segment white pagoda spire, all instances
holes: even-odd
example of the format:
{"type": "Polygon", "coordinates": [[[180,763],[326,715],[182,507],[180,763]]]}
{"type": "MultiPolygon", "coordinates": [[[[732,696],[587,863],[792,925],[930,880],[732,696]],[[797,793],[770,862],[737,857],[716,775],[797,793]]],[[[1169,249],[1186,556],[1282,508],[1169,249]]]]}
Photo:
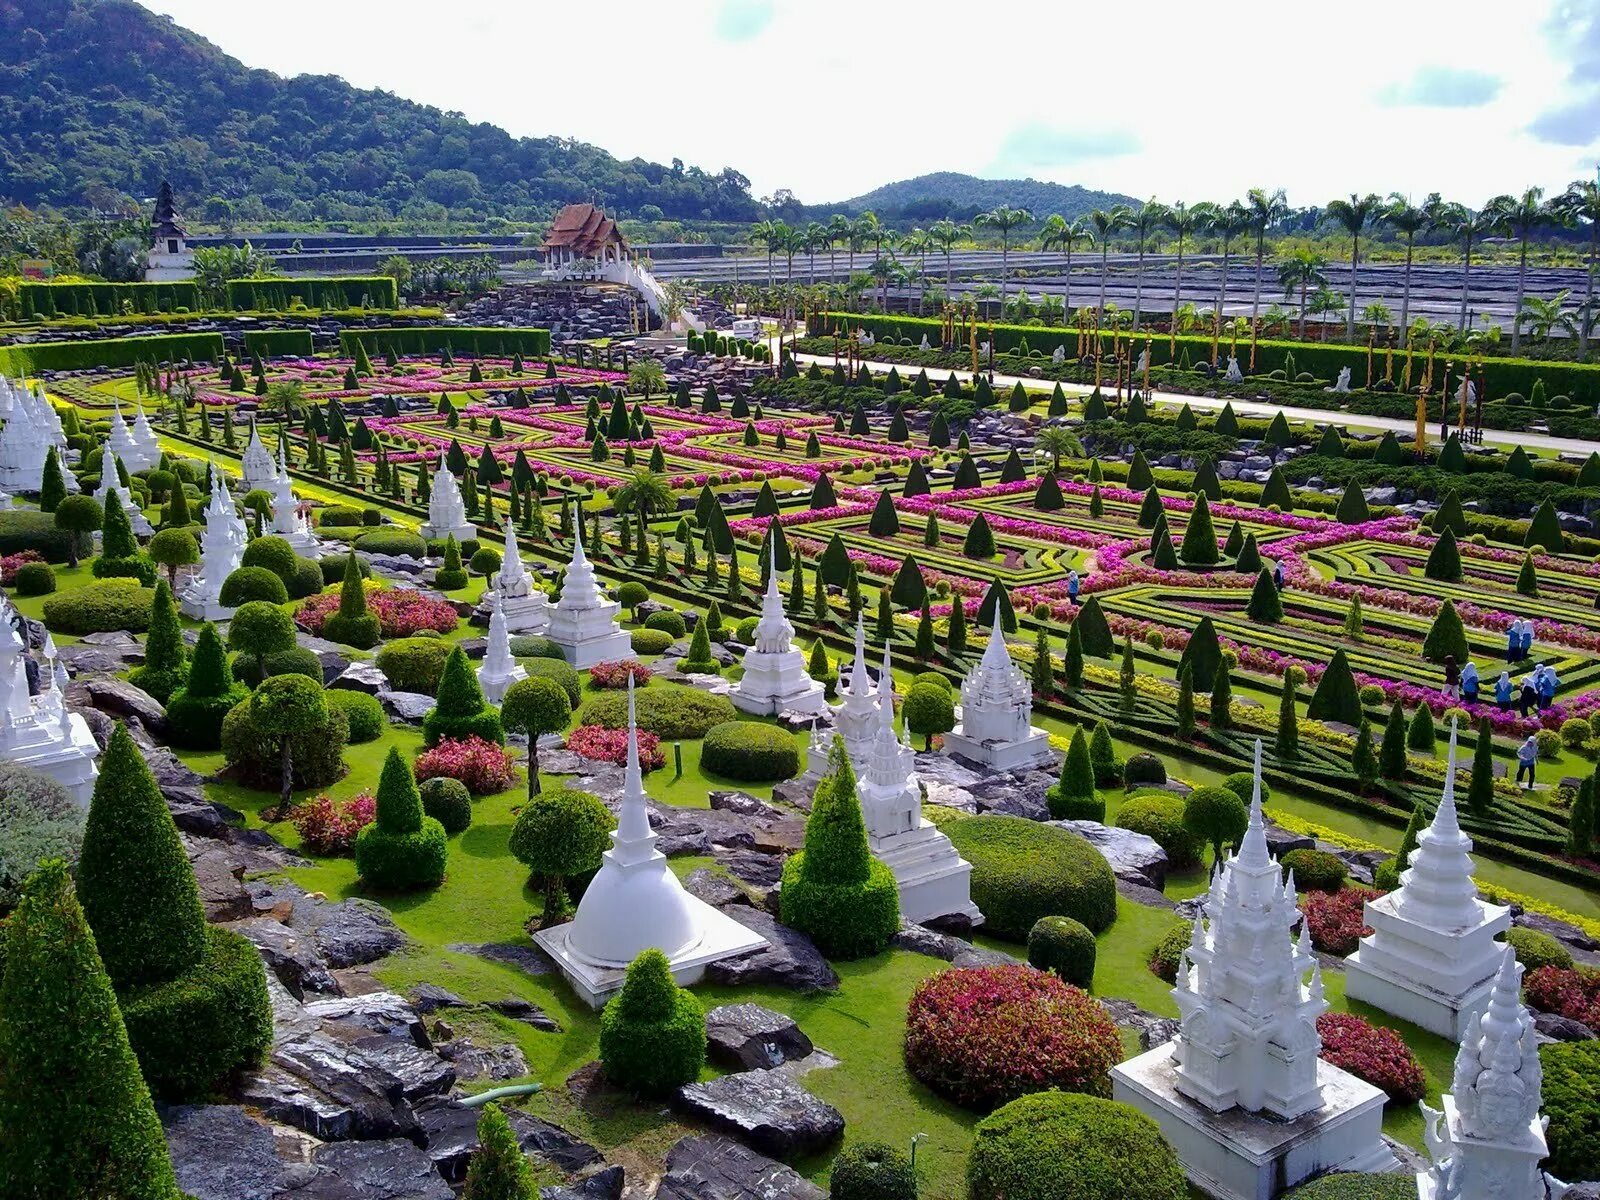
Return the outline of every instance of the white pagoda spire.
{"type": "Polygon", "coordinates": [[[1441,799],[1431,824],[1418,835],[1418,843],[1401,875],[1402,884],[1395,907],[1397,914],[1443,929],[1468,927],[1478,922],[1481,914],[1476,887],[1472,880],[1471,840],[1460,828],[1455,800],[1457,745],[1457,726],[1453,719],[1450,733],[1447,768],[1441,799]]]}
{"type": "Polygon", "coordinates": [[[501,568],[491,579],[492,586],[486,591],[485,604],[492,602],[491,623],[495,611],[499,612],[509,633],[543,633],[549,625],[551,611],[546,593],[536,586],[521,557],[514,526],[508,516],[504,526],[504,549],[501,568]]]}
{"type": "Polygon", "coordinates": [[[786,713],[814,715],[822,712],[826,705],[824,688],[807,673],[803,655],[793,643],[793,627],[784,611],[778,580],[775,536],[772,543],[767,586],[763,596],[761,614],[754,631],[754,643],[744,656],[744,675],[730,692],[730,699],[742,711],[766,715],[786,713]]]}
{"type": "Polygon", "coordinates": [[[445,451],[441,450],[438,465],[431,479],[427,521],[422,524],[420,531],[425,538],[441,540],[453,534],[459,542],[476,537],[476,527],[468,520],[458,481],[447,464],[445,451]]]}
{"type": "Polygon", "coordinates": [[[521,556],[514,525],[508,515],[504,523],[504,543],[501,569],[495,577],[495,583],[504,598],[514,598],[527,595],[533,590],[531,578],[526,569],[521,556]]]}
{"type": "Polygon", "coordinates": [[[512,656],[506,619],[498,593],[491,589],[490,594],[491,613],[488,639],[485,656],[476,673],[480,686],[488,702],[499,705],[503,700],[506,692],[512,684],[527,677],[527,671],[512,656]]]}
{"type": "Polygon", "coordinates": [[[245,522],[237,513],[227,486],[225,475],[217,470],[214,462],[209,462],[210,497],[204,512],[204,528],[201,535],[201,557],[198,570],[188,583],[180,599],[180,608],[184,615],[201,620],[220,620],[230,618],[234,610],[220,605],[220,590],[227,576],[239,567],[248,538],[245,522]]]}
{"type": "MultiPolygon", "coordinates": [[[[244,490],[270,489],[276,480],[277,472],[272,456],[261,442],[255,420],[251,418],[250,435],[241,460],[242,476],[244,490]]],[[[225,421],[231,420],[231,416],[225,412],[223,417],[225,421]]]]}
{"type": "Polygon", "coordinates": [[[154,467],[159,463],[161,453],[158,438],[148,421],[143,407],[140,403],[136,408],[136,413],[130,434],[132,452],[128,459],[129,469],[135,471],[146,470],[154,467]]]}
{"type": "Polygon", "coordinates": [[[120,403],[116,403],[110,425],[106,444],[132,470],[141,469],[133,465],[138,459],[140,451],[120,411],[120,403]]]}
{"type": "Polygon", "coordinates": [[[71,712],[64,705],[65,675],[58,658],[51,666],[52,688],[36,697],[30,696],[26,665],[26,647],[8,616],[0,615],[0,758],[46,773],[62,783],[76,803],[87,808],[97,772],[94,761],[100,752],[82,716],[71,712]]]}
{"type": "Polygon", "coordinates": [[[142,536],[149,536],[154,531],[143,512],[132,499],[129,489],[121,483],[118,468],[118,456],[108,440],[103,446],[101,480],[97,495],[103,504],[107,495],[112,492],[117,495],[135,534],[142,536]]]}
{"type": "Polygon", "coordinates": [[[578,509],[573,551],[562,585],[561,594],[550,615],[546,636],[559,647],[571,665],[582,670],[598,662],[624,659],[632,655],[631,639],[619,624],[620,604],[602,595],[584,548],[581,504],[578,509]]]}
{"type": "Polygon", "coordinates": [[[961,721],[944,739],[944,752],[978,762],[994,770],[1017,771],[1052,761],[1048,733],[1031,725],[1032,685],[1011,658],[999,623],[993,627],[980,664],[967,675],[961,686],[961,721]]]}
{"type": "Polygon", "coordinates": [[[40,489],[48,444],[45,432],[40,426],[24,385],[12,394],[12,403],[0,433],[0,488],[7,493],[27,492],[36,493],[40,489]]]}

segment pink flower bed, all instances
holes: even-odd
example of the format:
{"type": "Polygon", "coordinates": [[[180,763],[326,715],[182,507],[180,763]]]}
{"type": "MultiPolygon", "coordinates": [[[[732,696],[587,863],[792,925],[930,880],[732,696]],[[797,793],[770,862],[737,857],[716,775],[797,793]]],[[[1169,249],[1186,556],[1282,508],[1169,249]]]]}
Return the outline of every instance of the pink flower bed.
{"type": "Polygon", "coordinates": [[[595,687],[603,689],[622,689],[626,687],[630,676],[636,686],[643,686],[649,682],[653,676],[651,669],[638,661],[629,660],[596,663],[590,669],[590,679],[595,687]]]}
{"type": "Polygon", "coordinates": [[[1320,1057],[1383,1090],[1393,1103],[1410,1104],[1421,1100],[1425,1093],[1425,1077],[1419,1061],[1400,1036],[1391,1029],[1375,1026],[1358,1016],[1328,1012],[1317,1018],[1317,1029],[1322,1041],[1320,1057]]]}
{"type": "Polygon", "coordinates": [[[1300,897],[1300,906],[1310,933],[1313,946],[1320,951],[1342,957],[1352,953],[1357,947],[1360,938],[1372,932],[1364,923],[1364,904],[1382,893],[1367,888],[1349,887],[1336,893],[1304,891],[1300,897]]]}
{"type": "MultiPolygon", "coordinates": [[[[609,729],[595,724],[575,728],[566,738],[566,748],[587,759],[621,765],[625,765],[627,754],[627,731],[619,729],[609,729]]],[[[656,734],[638,729],[636,736],[641,771],[647,772],[665,766],[665,753],[656,734]]]]}
{"type": "MultiPolygon", "coordinates": [[[[378,618],[382,635],[387,639],[412,636],[424,630],[431,630],[442,634],[452,632],[459,624],[459,616],[453,606],[446,601],[434,599],[417,590],[406,588],[387,588],[367,593],[368,610],[378,618]]],[[[336,592],[308,596],[301,604],[296,614],[299,624],[315,636],[320,634],[329,616],[339,609],[340,595],[336,592]]]]}
{"type": "Polygon", "coordinates": [[[0,557],[0,584],[11,586],[15,581],[16,573],[22,566],[32,562],[41,562],[46,561],[38,553],[32,550],[25,550],[17,553],[0,557]]]}
{"type": "Polygon", "coordinates": [[[295,807],[289,815],[307,851],[319,855],[343,855],[351,853],[356,839],[361,830],[375,819],[375,798],[369,793],[363,792],[342,801],[335,801],[325,793],[295,807]]]}
{"type": "Polygon", "coordinates": [[[1593,1028],[1600,1025],[1600,973],[1545,965],[1529,973],[1524,980],[1525,999],[1533,1008],[1578,1021],[1593,1028]]]}
{"type": "Polygon", "coordinates": [[[516,779],[513,758],[503,747],[474,735],[464,740],[444,739],[432,748],[422,752],[416,760],[415,775],[419,782],[436,777],[448,777],[460,781],[475,795],[488,795],[507,790],[516,779]]]}

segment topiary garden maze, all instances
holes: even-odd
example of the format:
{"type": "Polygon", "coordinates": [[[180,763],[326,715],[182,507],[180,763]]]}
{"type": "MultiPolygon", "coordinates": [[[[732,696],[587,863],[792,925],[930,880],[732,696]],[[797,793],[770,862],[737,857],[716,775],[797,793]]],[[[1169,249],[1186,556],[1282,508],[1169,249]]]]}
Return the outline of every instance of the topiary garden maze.
{"type": "MultiPolygon", "coordinates": [[[[1595,985],[1568,952],[1598,934],[1593,817],[1600,732],[1600,546],[1572,520],[1600,500],[1600,460],[1530,466],[1452,446],[1390,451],[1376,434],[1125,404],[1041,391],[995,405],[993,388],[752,363],[732,372],[624,370],[540,354],[419,356],[368,338],[333,358],[235,359],[64,377],[51,385],[87,505],[49,489],[0,515],[0,575],[41,656],[45,630],[104,751],[87,815],[24,765],[0,791],[0,915],[11,914],[0,991],[0,1189],[35,1195],[48,1162],[73,1175],[60,1194],[177,1196],[155,1135],[157,1101],[207,1103],[163,1114],[184,1191],[183,1120],[266,1119],[313,1134],[312,1168],[339,1175],[376,1145],[419,1160],[416,1195],[510,1197],[617,1168],[666,1174],[687,1197],[704,1137],[731,1136],[792,1195],[925,1197],[1126,1196],[1184,1195],[1182,1173],[1154,1123],[1110,1099],[1108,1070],[1177,1009],[1167,989],[1191,934],[1173,905],[1205,893],[1216,853],[1241,839],[1255,742],[1262,742],[1266,812],[1298,864],[1311,938],[1334,954],[1361,936],[1361,884],[1397,885],[1394,850],[1411,847],[1441,798],[1451,725],[1459,738],[1457,799],[1485,894],[1514,901],[1553,938],[1519,937],[1539,1005],[1578,1023],[1600,1023],[1595,985]],[[814,746],[809,720],[747,714],[732,702],[771,570],[798,652],[831,699],[850,690],[852,634],[862,622],[874,671],[889,645],[904,735],[925,789],[923,813],[969,865],[977,931],[901,930],[895,874],[871,853],[872,766],[814,746]],[[665,955],[642,954],[603,1013],[582,1003],[531,938],[571,918],[614,845],[623,846],[629,680],[655,847],[691,893],[779,947],[679,986],[665,955]],[[545,635],[513,633],[517,682],[489,692],[476,674],[508,521],[534,584],[558,602],[579,533],[634,652],[577,670],[545,635]],[[939,753],[967,676],[997,636],[1026,679],[1054,761],[997,782],[939,753]],[[826,1114],[780,1136],[694,1097],[812,1046],[822,1053],[786,1083],[826,1114]],[[249,546],[222,590],[231,620],[181,616],[213,494],[208,458],[225,473],[249,546]],[[140,541],[96,493],[113,403],[155,419],[160,459],[126,477],[131,503],[158,532],[140,541]],[[236,479],[252,427],[272,455],[281,449],[315,544],[274,534],[273,497],[236,479]],[[513,1087],[484,1113],[479,1155],[448,1157],[440,1097],[513,1087]],[[457,479],[472,537],[421,535],[441,462],[457,479]],[[47,1109],[54,1138],[6,1139],[47,1109]],[[1526,620],[1533,646],[1508,658],[1508,627],[1526,620]],[[1393,460],[1383,484],[1338,464],[1393,460]],[[1537,763],[1534,789],[1514,782],[1523,744],[1537,763]],[[334,1049],[348,1061],[343,1083],[324,1073],[334,1049]],[[1477,697],[1449,690],[1472,663],[1477,697]]],[[[1338,1014],[1341,1060],[1359,1073],[1377,1056],[1435,1103],[1450,1086],[1455,1044],[1345,997],[1336,958],[1322,983],[1338,1014]]],[[[1566,1163],[1594,1161],[1594,1090],[1565,1064],[1550,1142],[1566,1163]]],[[[1423,1127],[1409,1089],[1386,1110],[1387,1132],[1420,1148],[1423,1127]]],[[[1346,1180],[1303,1195],[1391,1194],[1346,1180]]]]}

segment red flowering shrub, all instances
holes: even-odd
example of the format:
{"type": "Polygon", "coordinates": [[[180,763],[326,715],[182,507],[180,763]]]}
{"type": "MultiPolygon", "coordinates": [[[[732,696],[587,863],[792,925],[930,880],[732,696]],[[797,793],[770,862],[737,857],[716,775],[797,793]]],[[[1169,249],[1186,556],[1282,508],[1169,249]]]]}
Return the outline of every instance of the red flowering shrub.
{"type": "MultiPolygon", "coordinates": [[[[627,757],[627,731],[622,729],[610,729],[597,725],[583,725],[572,731],[566,738],[566,748],[588,759],[624,765],[627,757]]],[[[646,772],[665,766],[665,753],[656,734],[641,729],[637,731],[638,753],[641,770],[646,772]]]]}
{"type": "MultiPolygon", "coordinates": [[[[410,637],[426,629],[442,634],[452,632],[459,624],[459,616],[451,603],[429,597],[414,588],[383,588],[368,591],[366,597],[369,612],[378,618],[381,632],[385,638],[410,637]]],[[[339,610],[340,594],[336,591],[312,595],[303,601],[296,613],[297,621],[310,633],[320,636],[328,618],[339,610]]]]}
{"type": "Polygon", "coordinates": [[[630,673],[637,688],[648,683],[653,676],[650,668],[635,660],[623,660],[620,661],[595,663],[590,669],[590,680],[595,687],[601,689],[621,689],[626,688],[630,673]]]}
{"type": "Polygon", "coordinates": [[[1376,1026],[1357,1016],[1329,1012],[1317,1017],[1317,1028],[1322,1041],[1321,1058],[1382,1089],[1393,1102],[1408,1104],[1421,1100],[1425,1093],[1425,1080],[1421,1065],[1401,1036],[1389,1029],[1376,1026]]]}
{"type": "Polygon", "coordinates": [[[296,806],[289,816],[307,850],[318,855],[343,855],[351,853],[358,833],[375,819],[375,798],[369,793],[363,792],[342,801],[335,801],[325,793],[296,806]]]}
{"type": "Polygon", "coordinates": [[[904,1053],[911,1074],[935,1091],[967,1107],[986,1112],[1026,1094],[1054,1089],[1109,1097],[1109,1070],[1123,1057],[1119,1032],[1102,1006],[1089,995],[1052,974],[1017,965],[949,970],[923,981],[909,1002],[904,1053]]]}
{"type": "Polygon", "coordinates": [[[40,554],[32,550],[25,550],[0,557],[0,585],[10,586],[14,584],[17,571],[24,565],[30,562],[41,562],[45,561],[40,554]]]}
{"type": "Polygon", "coordinates": [[[1525,1000],[1535,1009],[1559,1015],[1593,1027],[1600,1025],[1600,973],[1590,969],[1571,969],[1554,966],[1543,966],[1527,974],[1524,980],[1525,1000]]]}
{"type": "Polygon", "coordinates": [[[460,781],[475,795],[487,795],[507,790],[516,779],[513,759],[504,747],[474,735],[464,740],[442,739],[433,747],[422,752],[416,760],[415,775],[419,783],[431,778],[446,777],[460,781]]]}
{"type": "Polygon", "coordinates": [[[1381,893],[1367,888],[1351,887],[1337,892],[1305,892],[1300,895],[1300,907],[1310,931],[1313,946],[1319,951],[1343,957],[1355,951],[1360,938],[1372,932],[1364,923],[1364,906],[1367,901],[1378,897],[1381,893]]]}

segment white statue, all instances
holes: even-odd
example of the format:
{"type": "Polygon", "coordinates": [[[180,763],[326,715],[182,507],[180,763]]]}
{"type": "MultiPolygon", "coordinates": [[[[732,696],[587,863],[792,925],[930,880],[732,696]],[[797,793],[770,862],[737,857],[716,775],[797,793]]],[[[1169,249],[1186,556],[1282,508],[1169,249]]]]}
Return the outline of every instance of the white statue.
{"type": "Polygon", "coordinates": [[[1049,762],[1052,757],[1047,732],[1031,725],[1032,687],[1024,674],[1013,662],[998,624],[991,630],[989,642],[980,663],[968,674],[961,686],[961,718],[954,730],[944,736],[944,753],[958,755],[998,771],[1014,771],[1049,762]]]}
{"type": "Polygon", "coordinates": [[[1225,380],[1230,383],[1240,383],[1244,381],[1244,376],[1236,356],[1230,355],[1225,374],[1225,380]]]}
{"type": "Polygon", "coordinates": [[[504,526],[504,545],[501,570],[490,580],[498,597],[498,607],[510,633],[542,633],[548,626],[551,612],[546,593],[535,585],[522,560],[514,526],[508,516],[504,526]]]}
{"type": "Polygon", "coordinates": [[[924,351],[931,350],[931,346],[926,333],[924,333],[919,344],[919,348],[924,351]]]}
{"type": "Polygon", "coordinates": [[[1053,365],[1061,365],[1065,362],[1066,356],[1064,344],[1058,344],[1053,351],[1051,357],[1051,361],[1053,365]]]}
{"type": "Polygon", "coordinates": [[[1141,351],[1134,365],[1134,372],[1141,375],[1148,369],[1149,363],[1149,351],[1146,349],[1141,351]]]}
{"type": "Polygon", "coordinates": [[[53,640],[46,643],[45,654],[51,686],[30,697],[26,665],[27,651],[8,613],[0,615],[0,759],[50,775],[64,786],[75,804],[88,808],[97,774],[95,761],[100,751],[83,717],[67,709],[63,697],[68,678],[56,654],[53,640]]]}
{"type": "MultiPolygon", "coordinates": [[[[275,481],[277,472],[272,456],[261,442],[254,420],[252,419],[249,438],[241,462],[243,487],[245,491],[270,489],[275,481]]],[[[224,409],[223,421],[231,421],[231,415],[224,409]]]]}
{"type": "Polygon", "coordinates": [[[248,538],[246,524],[236,510],[223,475],[211,463],[208,468],[211,482],[210,497],[204,513],[204,527],[201,537],[201,557],[197,573],[191,578],[180,599],[180,610],[191,619],[214,621],[229,619],[235,610],[220,605],[220,590],[227,576],[239,567],[248,538]]]}
{"type": "Polygon", "coordinates": [[[1350,392],[1351,369],[1347,366],[1343,366],[1340,370],[1332,387],[1324,390],[1339,394],[1346,394],[1350,392]]]}

